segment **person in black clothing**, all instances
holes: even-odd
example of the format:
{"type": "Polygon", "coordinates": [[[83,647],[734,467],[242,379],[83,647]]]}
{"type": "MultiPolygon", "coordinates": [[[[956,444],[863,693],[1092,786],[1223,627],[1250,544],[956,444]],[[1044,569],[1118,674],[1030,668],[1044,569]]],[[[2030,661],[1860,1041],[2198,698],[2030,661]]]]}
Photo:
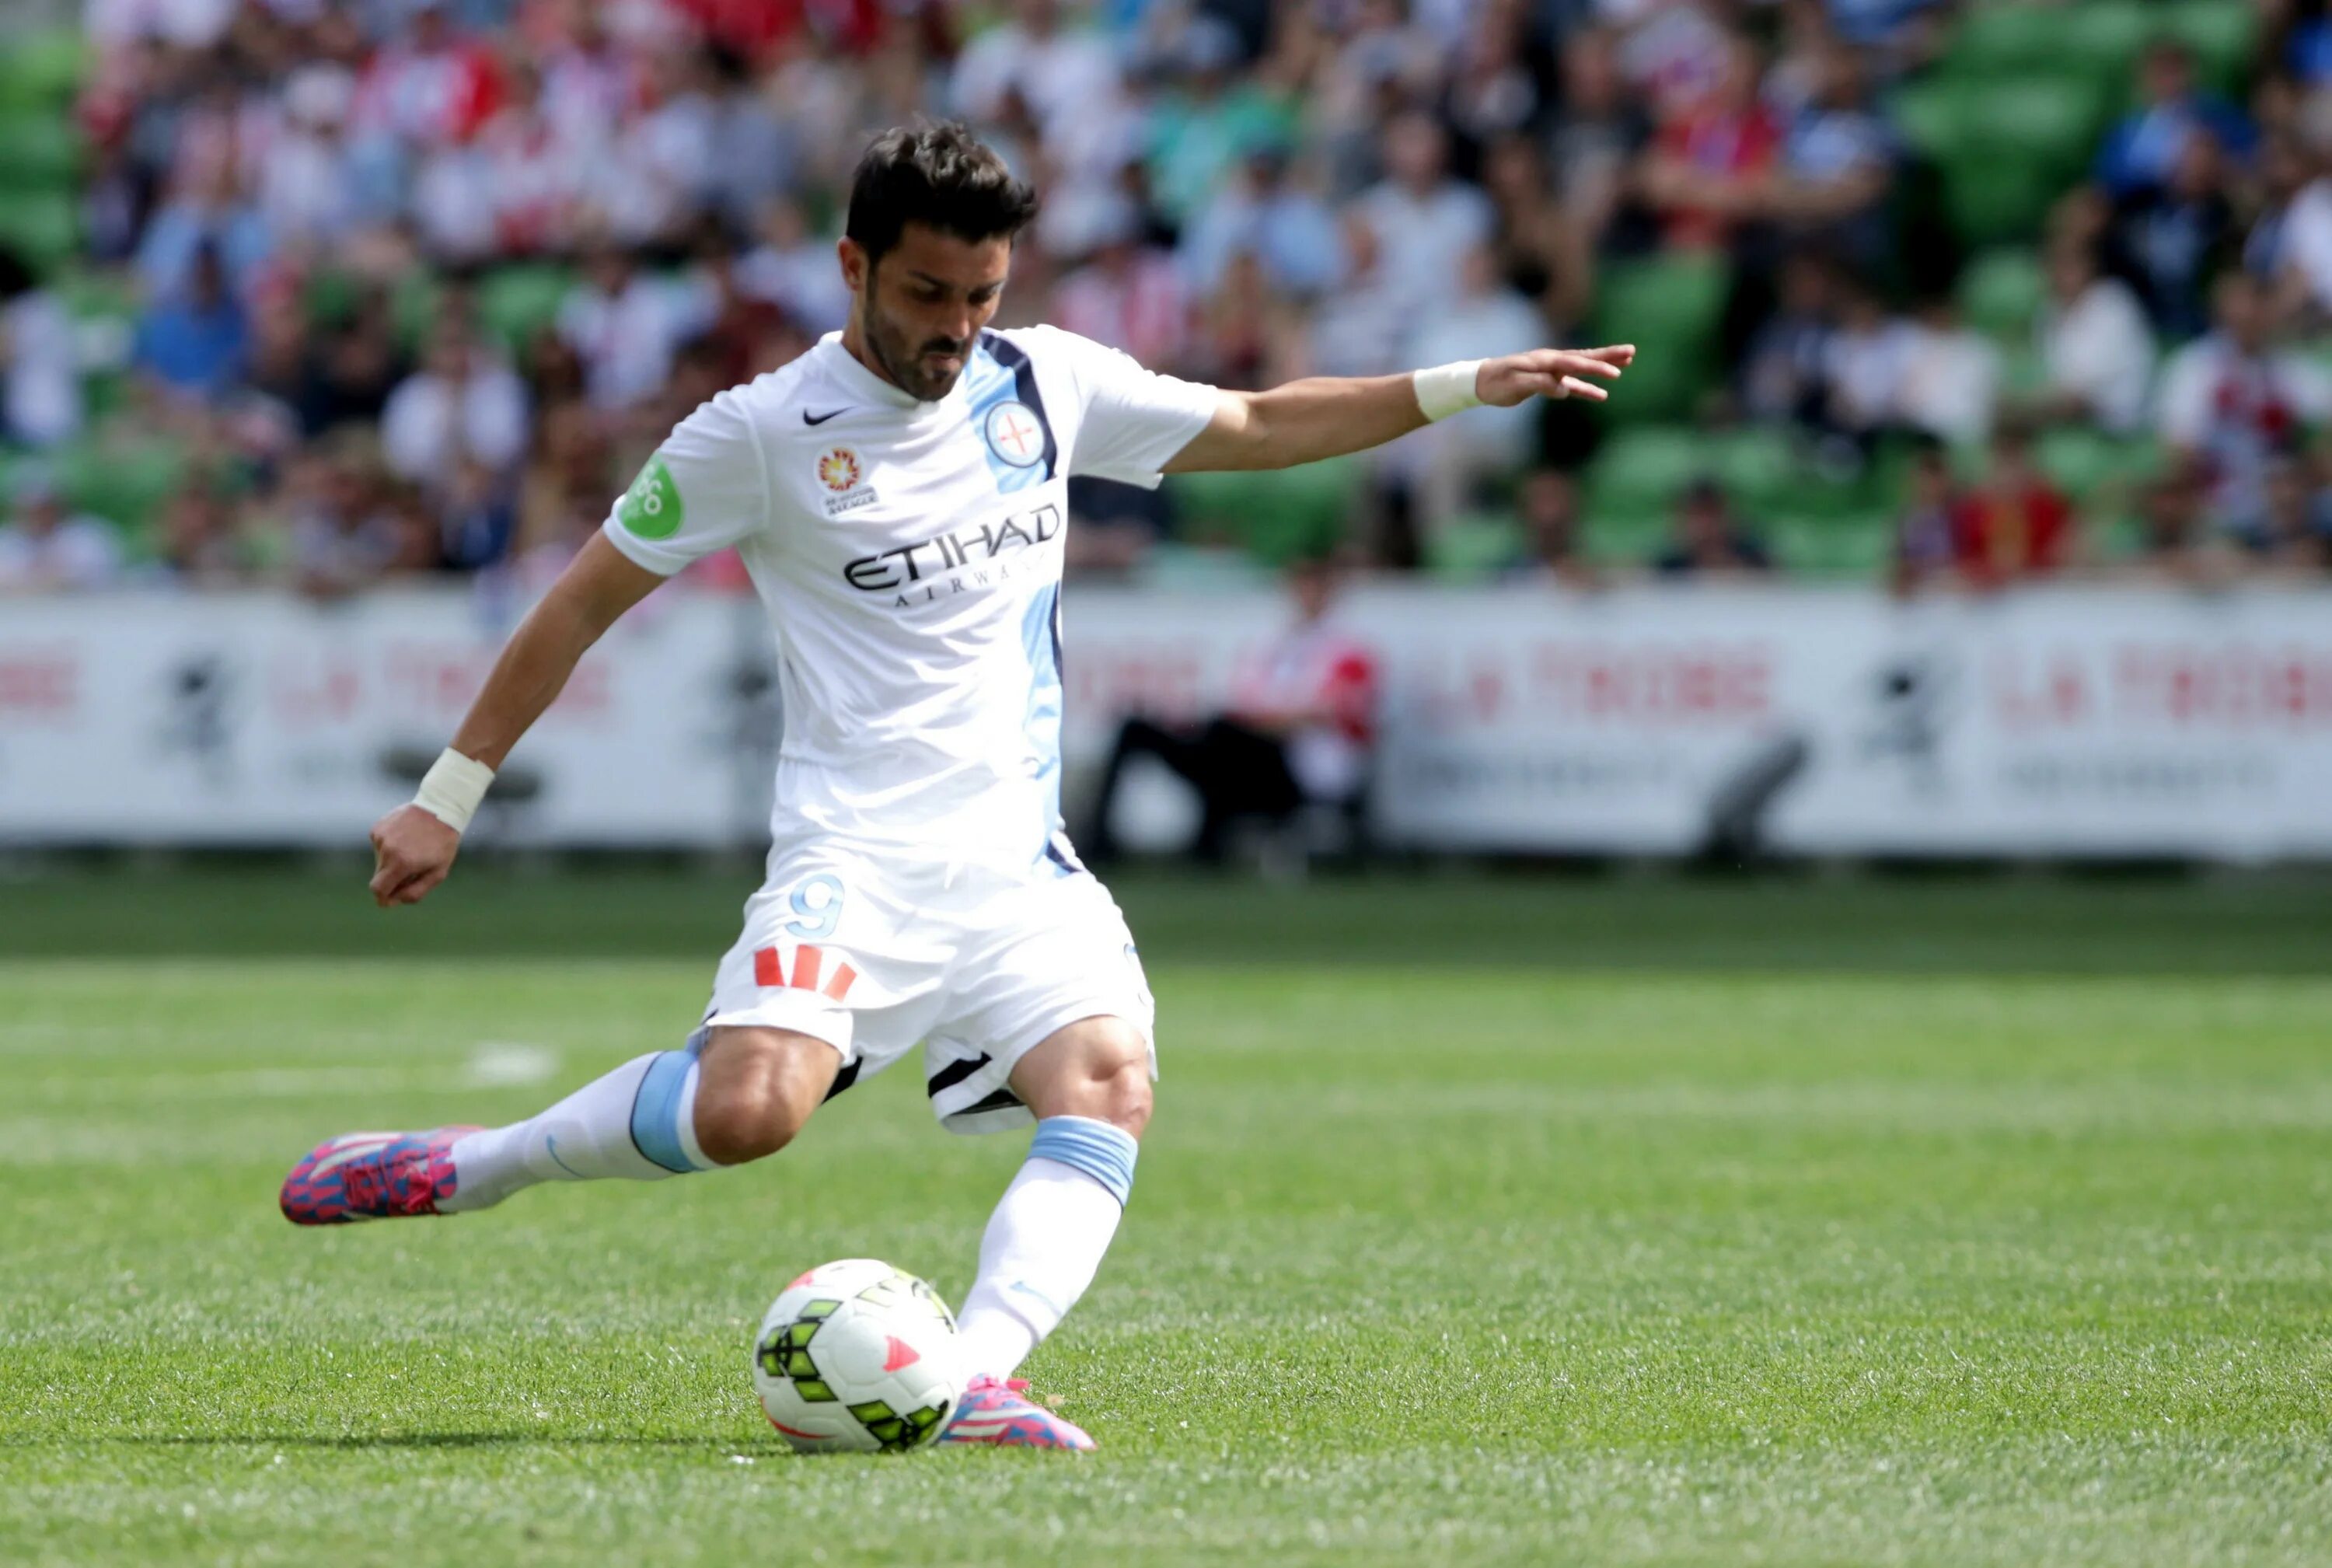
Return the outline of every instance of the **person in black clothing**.
{"type": "Polygon", "coordinates": [[[1075,839],[1089,860],[1106,861],[1119,853],[1110,819],[1124,768],[1137,755],[1153,756],[1189,783],[1201,798],[1202,821],[1192,852],[1204,863],[1218,864],[1225,857],[1231,825],[1244,818],[1284,822],[1310,802],[1326,803],[1352,814],[1357,827],[1372,727],[1377,666],[1367,647],[1326,622],[1335,590],[1334,568],[1325,559],[1307,559],[1290,567],[1289,580],[1297,612],[1295,624],[1241,663],[1228,711],[1195,726],[1169,726],[1136,715],[1123,722],[1107,763],[1089,826],[1075,839]]]}

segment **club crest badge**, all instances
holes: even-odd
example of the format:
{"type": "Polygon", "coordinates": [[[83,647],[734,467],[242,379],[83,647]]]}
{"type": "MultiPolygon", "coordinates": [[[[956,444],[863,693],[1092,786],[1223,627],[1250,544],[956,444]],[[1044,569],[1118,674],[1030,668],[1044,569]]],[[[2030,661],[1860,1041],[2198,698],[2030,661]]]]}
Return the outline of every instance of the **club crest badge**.
{"type": "Polygon", "coordinates": [[[1006,399],[988,409],[982,424],[984,440],[998,460],[1014,468],[1029,468],[1043,460],[1046,431],[1030,406],[1016,399],[1006,399]]]}

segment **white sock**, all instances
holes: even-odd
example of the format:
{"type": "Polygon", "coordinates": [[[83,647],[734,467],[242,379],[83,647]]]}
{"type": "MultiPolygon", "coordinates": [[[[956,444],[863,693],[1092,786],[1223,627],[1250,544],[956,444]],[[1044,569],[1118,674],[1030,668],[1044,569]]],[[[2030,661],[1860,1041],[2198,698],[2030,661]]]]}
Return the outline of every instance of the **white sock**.
{"type": "Polygon", "coordinates": [[[1136,1145],[1133,1137],[1110,1123],[1083,1117],[1056,1117],[1042,1121],[1027,1159],[998,1206],[983,1237],[979,1274],[959,1317],[962,1362],[966,1376],[1008,1377],[1058,1324],[1092,1282],[1114,1234],[1130,1192],[1136,1145]]]}
{"type": "Polygon", "coordinates": [[[695,1040],[688,1047],[636,1057],[529,1120],[463,1136],[451,1148],[456,1191],[439,1207],[452,1213],[487,1208],[525,1188],[543,1181],[603,1179],[654,1180],[714,1167],[697,1145],[693,1121],[699,1077],[695,1040]]]}

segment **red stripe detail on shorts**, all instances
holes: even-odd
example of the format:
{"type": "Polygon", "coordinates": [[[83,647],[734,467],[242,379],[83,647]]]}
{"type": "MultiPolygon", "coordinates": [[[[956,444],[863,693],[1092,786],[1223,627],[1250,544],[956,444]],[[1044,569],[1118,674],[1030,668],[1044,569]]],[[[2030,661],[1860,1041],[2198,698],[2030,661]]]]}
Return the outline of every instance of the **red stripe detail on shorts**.
{"type": "Polygon", "coordinates": [[[794,989],[817,990],[821,968],[821,950],[814,945],[805,944],[799,948],[790,984],[794,989]]]}
{"type": "Polygon", "coordinates": [[[836,1002],[844,1001],[857,975],[854,968],[846,962],[841,962],[837,967],[834,975],[824,989],[824,994],[836,1002]]]}
{"type": "Polygon", "coordinates": [[[753,956],[755,979],[758,984],[764,987],[783,987],[786,983],[779,953],[773,947],[755,950],[753,956]]]}

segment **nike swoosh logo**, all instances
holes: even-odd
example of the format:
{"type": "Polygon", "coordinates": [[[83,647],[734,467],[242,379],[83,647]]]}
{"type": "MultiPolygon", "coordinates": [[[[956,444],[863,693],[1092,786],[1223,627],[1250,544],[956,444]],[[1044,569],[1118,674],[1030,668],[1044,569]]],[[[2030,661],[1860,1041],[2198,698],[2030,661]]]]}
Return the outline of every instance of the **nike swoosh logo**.
{"type": "Polygon", "coordinates": [[[813,416],[807,409],[802,412],[802,417],[806,425],[815,426],[849,411],[848,406],[813,416]]]}

